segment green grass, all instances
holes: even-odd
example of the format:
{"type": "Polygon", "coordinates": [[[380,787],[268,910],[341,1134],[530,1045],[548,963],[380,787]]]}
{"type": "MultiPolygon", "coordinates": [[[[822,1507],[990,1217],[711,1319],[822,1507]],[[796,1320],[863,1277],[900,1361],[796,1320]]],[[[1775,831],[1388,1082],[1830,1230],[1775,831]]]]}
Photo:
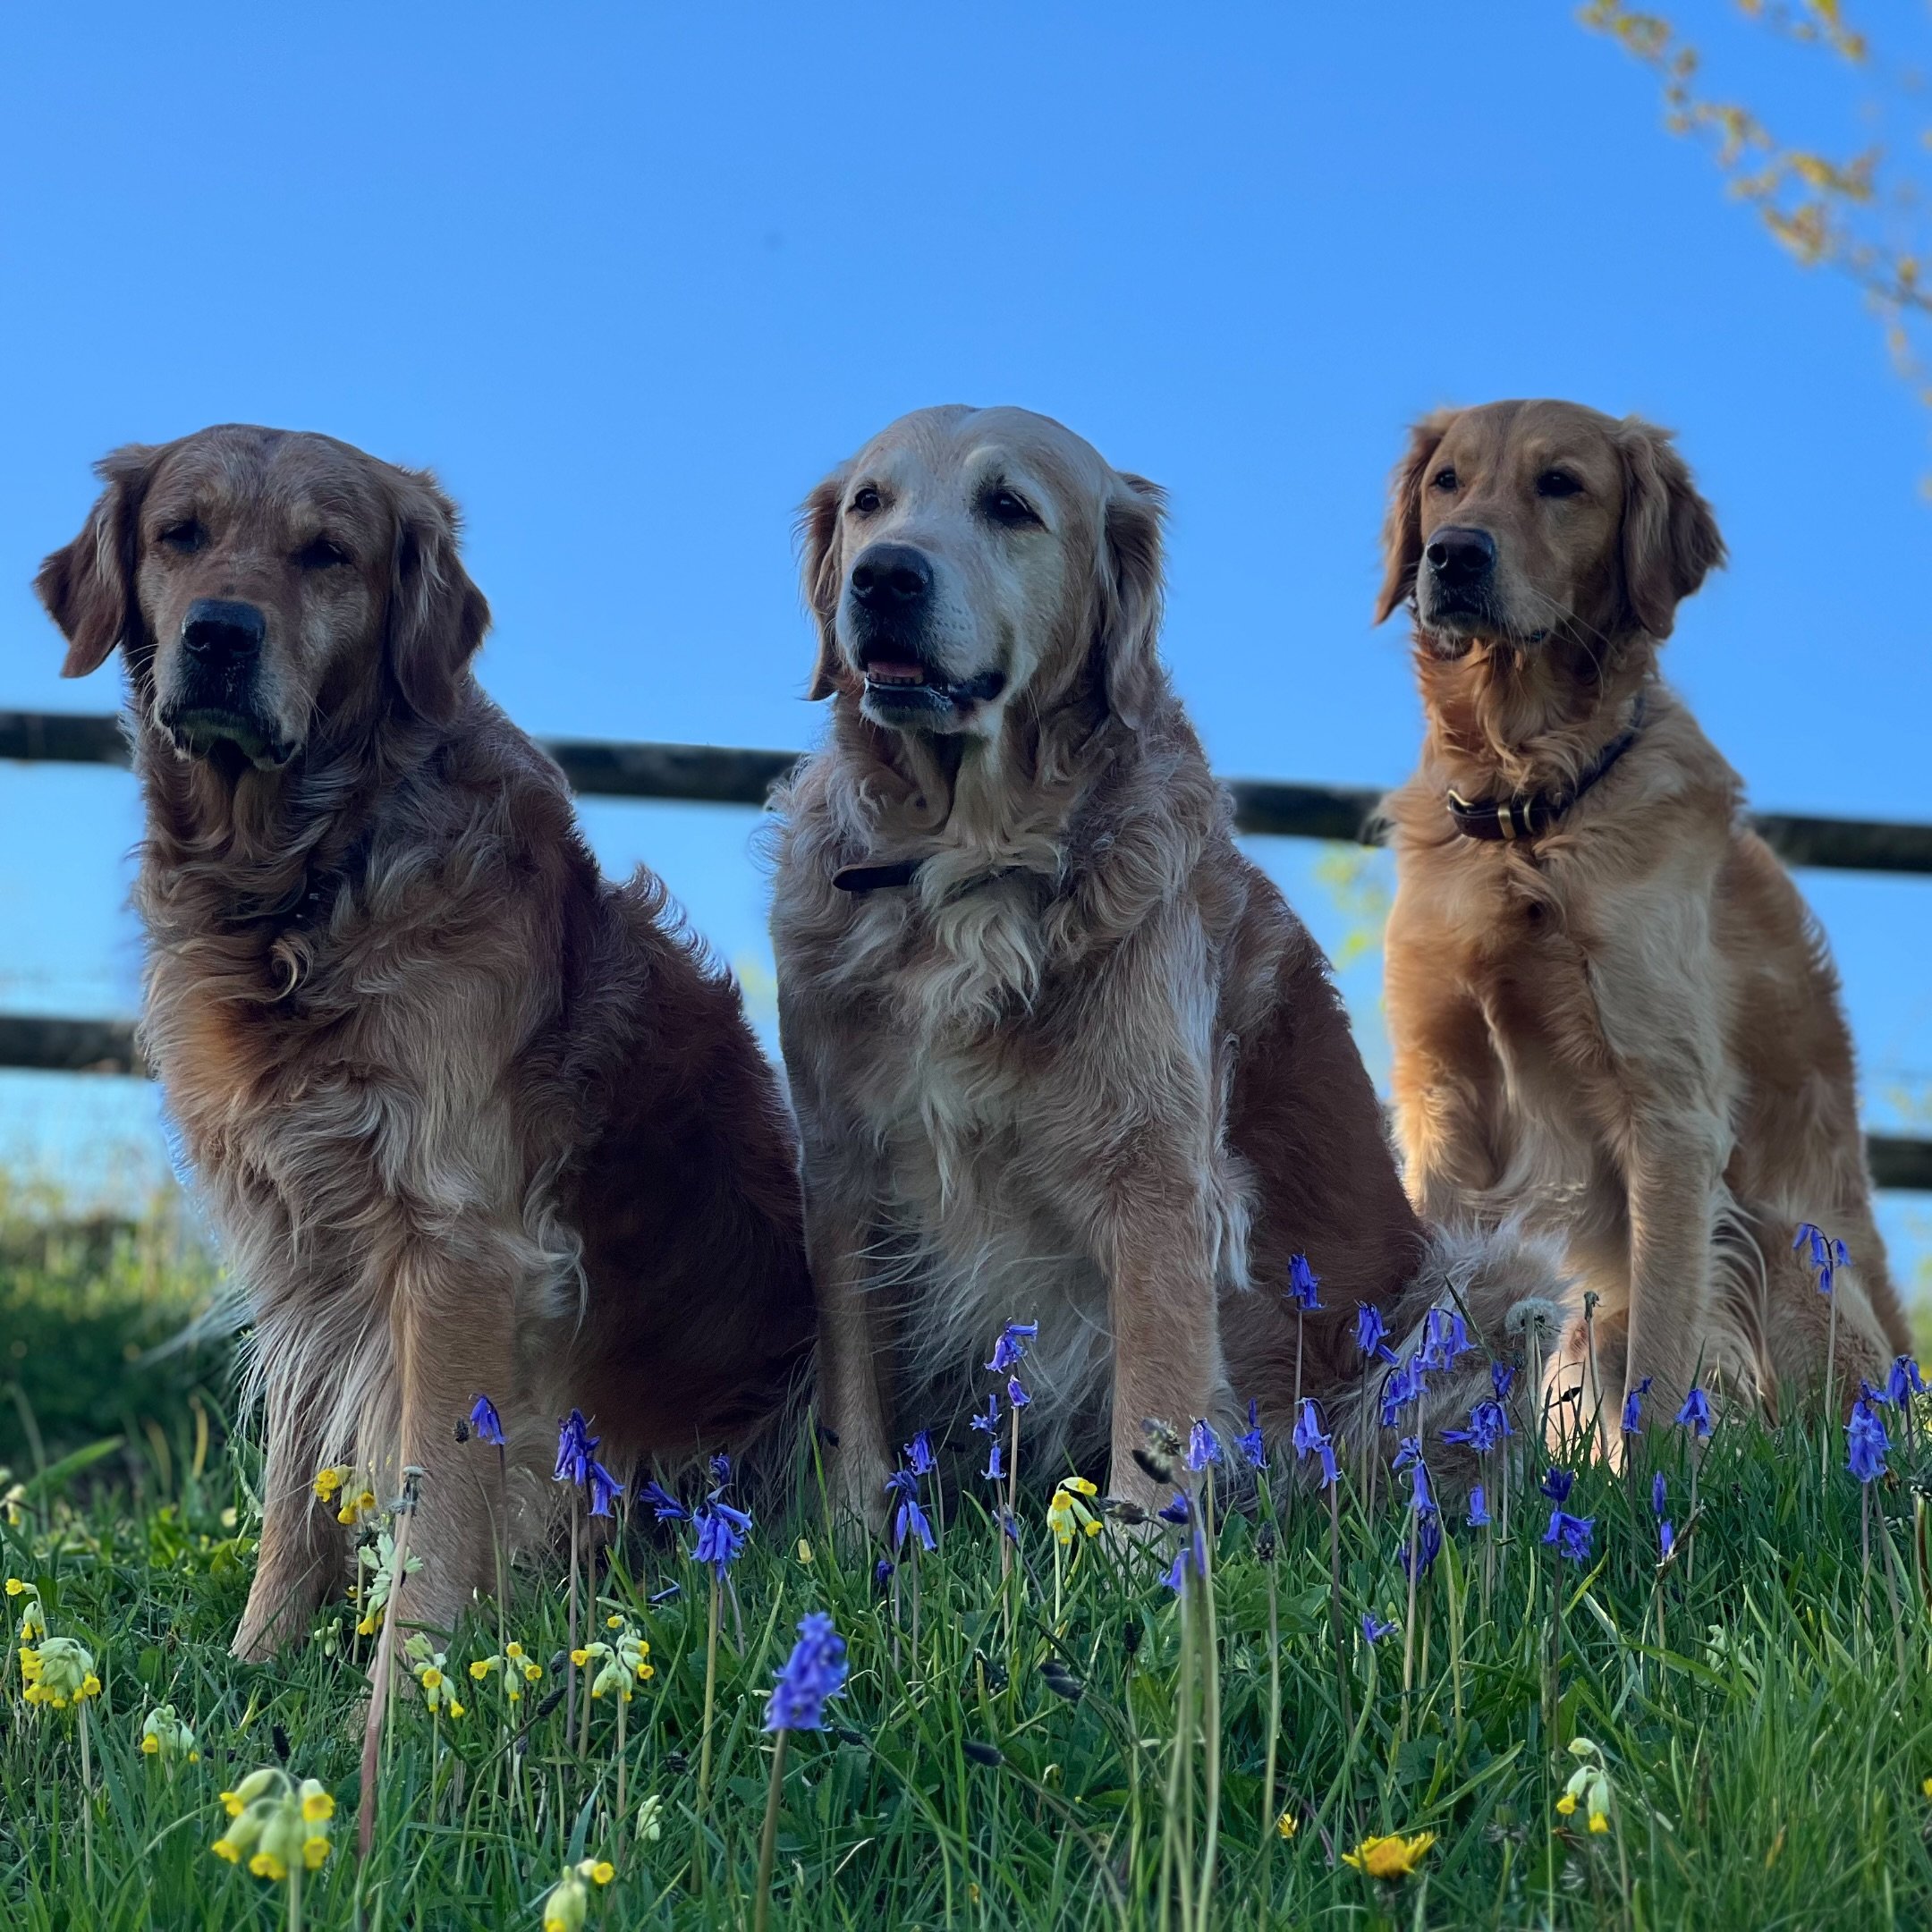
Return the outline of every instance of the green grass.
{"type": "MultiPolygon", "coordinates": [[[[1211,1568],[1216,1717],[1198,1669],[1181,1726],[1182,1607],[1163,1581],[1175,1532],[1145,1547],[1081,1537],[1056,1571],[1043,1496],[1022,1497],[1024,1560],[1003,1587],[996,1536],[975,1493],[946,1488],[943,1547],[912,1568],[882,1589],[870,1551],[801,1521],[760,1521],[734,1573],[718,1651],[708,1804],[698,1818],[708,1593],[670,1532],[637,1520],[598,1583],[598,1615],[626,1614],[646,1631],[657,1674],[629,1707],[624,1816],[617,1812],[614,1706],[596,1704],[586,1752],[551,1709],[511,1752],[500,1695],[465,1667],[497,1647],[495,1609],[481,1606],[448,1648],[466,1716],[434,1721],[413,1695],[397,1700],[386,1729],[369,1861],[353,1857],[366,1645],[308,1644],[269,1667],[226,1656],[250,1572],[258,1470],[252,1449],[219,1440],[220,1385],[147,1410],[120,1387],[97,1399],[103,1421],[132,1420],[133,1442],[99,1461],[16,1470],[26,1489],[0,1523],[0,1568],[38,1587],[51,1631],[89,1647],[104,1687],[83,1714],[25,1707],[11,1642],[0,1722],[0,1917],[22,1932],[284,1925],[290,1891],[217,1860],[221,1791],[281,1758],[335,1793],[334,1855],[303,1891],[307,1927],[538,1928],[538,1902],[571,1860],[608,1859],[616,1878],[589,1897],[589,1926],[750,1926],[771,1752],[764,1700],[803,1612],[828,1609],[849,1643],[852,1677],[826,1732],[792,1739],[779,1813],[772,1923],[796,1928],[1183,1925],[1205,1855],[1208,1759],[1219,1783],[1214,1926],[1918,1927],[1932,1920],[1924,1778],[1932,1774],[1928,1611],[1913,1549],[1915,1452],[1896,1453],[1897,1486],[1875,1491],[1894,1549],[1898,1620],[1875,1522],[1869,1574],[1861,1561],[1860,1496],[1838,1452],[1822,1481],[1817,1433],[1727,1419],[1703,1456],[1694,1555],[1657,1577],[1648,1470],[1581,1470],[1570,1507],[1597,1519],[1595,1563],[1563,1568],[1555,1728],[1546,1729],[1557,1567],[1538,1538],[1549,1505],[1513,1479],[1513,1536],[1492,1546],[1452,1507],[1450,1544],[1409,1613],[1399,1555],[1407,1482],[1383,1475],[1372,1519],[1345,1475],[1340,1540],[1349,1729],[1330,1633],[1329,1519],[1319,1499],[1299,1494],[1220,1524],[1211,1568]],[[1614,1787],[1610,1833],[1556,1812],[1579,1734],[1601,1746],[1614,1787]],[[1412,1878],[1378,1885],[1338,1860],[1367,1834],[1436,1833],[1412,1878]],[[200,1760],[167,1767],[138,1749],[143,1716],[166,1700],[199,1734],[200,1760]],[[1276,1788],[1265,1789],[1273,1615],[1280,1679],[1276,1788]],[[1358,1630],[1368,1608],[1405,1623],[1371,1648],[1358,1630]],[[1254,1534],[1272,1513],[1281,1522],[1272,1562],[1254,1534]],[[657,1836],[638,1834],[645,1801],[657,1800],[657,1836]],[[1299,1828],[1284,1842],[1267,1824],[1285,1809],[1299,1828]]],[[[562,1559],[517,1572],[507,1629],[547,1664],[564,1640],[562,1559]]],[[[1689,1516],[1689,1445],[1675,1429],[1653,1438],[1679,1524],[1689,1516]]],[[[26,1362],[23,1389],[59,1380],[53,1367],[26,1362]]]]}

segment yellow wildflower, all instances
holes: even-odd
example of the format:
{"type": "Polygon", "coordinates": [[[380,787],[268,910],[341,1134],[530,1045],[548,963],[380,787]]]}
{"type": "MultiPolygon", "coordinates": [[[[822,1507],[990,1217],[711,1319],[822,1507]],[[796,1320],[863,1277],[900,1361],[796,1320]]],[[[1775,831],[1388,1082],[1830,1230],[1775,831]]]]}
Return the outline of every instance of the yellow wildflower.
{"type": "Polygon", "coordinates": [[[404,1657],[419,1686],[425,1706],[433,1715],[445,1712],[453,1719],[464,1716],[464,1707],[457,1699],[445,1673],[446,1653],[433,1650],[428,1638],[420,1631],[413,1631],[404,1644],[404,1657]]]}
{"type": "Polygon", "coordinates": [[[199,1760],[193,1731],[180,1718],[173,1704],[163,1704],[148,1713],[143,1724],[140,1747],[143,1753],[168,1762],[199,1760]]]}
{"type": "Polygon", "coordinates": [[[47,1633],[38,1588],[10,1575],[5,1580],[5,1592],[10,1598],[23,1598],[17,1634],[21,1644],[31,1643],[47,1633]]]}
{"type": "Polygon", "coordinates": [[[1424,1832],[1407,1837],[1397,1835],[1384,1836],[1367,1835],[1354,1852],[1343,1854],[1343,1862],[1378,1880],[1394,1881],[1412,1875],[1437,1838],[1434,1832],[1424,1832]]]}
{"type": "Polygon", "coordinates": [[[225,1835],[214,1842],[210,1848],[215,1854],[232,1863],[238,1863],[240,1859],[240,1849],[225,1835]]]}
{"type": "Polygon", "coordinates": [[[1055,1490],[1047,1508],[1047,1525],[1063,1548],[1074,1541],[1076,1534],[1097,1535],[1101,1528],[1101,1518],[1087,1506],[1083,1499],[1098,1494],[1094,1483],[1080,1477],[1063,1478],[1055,1490]]]}
{"type": "Polygon", "coordinates": [[[46,1705],[59,1710],[100,1695],[101,1686],[91,1653],[74,1639],[45,1638],[36,1648],[23,1646],[19,1653],[23,1681],[23,1699],[29,1705],[46,1705]]]}
{"type": "Polygon", "coordinates": [[[1561,1814],[1567,1816],[1574,1813],[1578,1808],[1578,1799],[1574,1793],[1567,1790],[1556,1801],[1555,1809],[1561,1814]]]}
{"type": "Polygon", "coordinates": [[[662,1833],[662,1799],[655,1793],[644,1798],[639,1808],[636,1823],[636,1834],[640,1838],[651,1843],[660,1842],[662,1833]]]}
{"type": "Polygon", "coordinates": [[[1299,1831],[1299,1821],[1292,1809],[1284,1809],[1275,1821],[1275,1831],[1284,1841],[1292,1841],[1299,1831]]]}
{"type": "Polygon", "coordinates": [[[277,1767],[268,1767],[250,1774],[235,1790],[220,1794],[233,1826],[210,1846],[215,1854],[233,1864],[245,1860],[251,1874],[275,1883],[286,1879],[296,1862],[309,1872],[318,1869],[330,1855],[329,1822],[335,1809],[332,1795],[315,1779],[296,1780],[277,1767]]]}
{"type": "Polygon", "coordinates": [[[602,1886],[610,1883],[615,1875],[614,1868],[609,1861],[586,1859],[569,1868],[542,1903],[544,1932],[580,1932],[585,1922],[588,1905],[587,1882],[602,1886]]]}
{"type": "Polygon", "coordinates": [[[1572,1773],[1556,1803],[1556,1810],[1565,1817],[1573,1815],[1580,1808],[1584,1809],[1589,1833],[1606,1835],[1611,1830],[1612,1788],[1600,1748],[1588,1738],[1574,1738],[1569,1748],[1572,1755],[1580,1760],[1578,1769],[1572,1773]]]}
{"type": "Polygon", "coordinates": [[[325,1467],[317,1472],[314,1479],[314,1494],[317,1499],[326,1504],[331,1501],[353,1475],[352,1466],[344,1464],[325,1467]]]}

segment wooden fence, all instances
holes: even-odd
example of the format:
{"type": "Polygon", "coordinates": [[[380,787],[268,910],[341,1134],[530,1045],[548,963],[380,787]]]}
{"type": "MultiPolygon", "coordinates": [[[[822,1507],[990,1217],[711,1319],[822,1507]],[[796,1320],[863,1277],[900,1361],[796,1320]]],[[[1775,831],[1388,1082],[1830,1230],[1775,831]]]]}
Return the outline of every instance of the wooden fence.
{"type": "MultiPolygon", "coordinates": [[[[799,752],[685,744],[556,739],[544,741],[578,793],[762,807],[773,784],[797,762],[799,752]]],[[[1762,814],[1752,822],[1781,857],[1794,866],[1932,876],[1932,825],[1762,814]]],[[[1379,791],[1238,779],[1230,782],[1237,826],[1245,833],[1357,843],[1371,836],[1379,791]]],[[[0,1014],[0,1067],[131,1074],[143,1073],[130,1022],[0,1014]]],[[[128,766],[130,757],[120,718],[112,716],[0,711],[0,759],[128,766]]],[[[1871,1135],[1867,1140],[1872,1174],[1878,1188],[1932,1191],[1932,1140],[1896,1135],[1871,1135]]]]}

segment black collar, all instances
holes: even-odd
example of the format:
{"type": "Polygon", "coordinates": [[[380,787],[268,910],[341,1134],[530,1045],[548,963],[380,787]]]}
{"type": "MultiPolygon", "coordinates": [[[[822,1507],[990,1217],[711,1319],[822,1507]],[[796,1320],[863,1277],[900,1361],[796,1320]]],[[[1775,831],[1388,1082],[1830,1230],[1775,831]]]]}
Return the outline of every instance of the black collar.
{"type": "Polygon", "coordinates": [[[1644,723],[1645,696],[1640,691],[1626,731],[1605,748],[1594,763],[1566,790],[1514,794],[1502,799],[1466,800],[1452,788],[1447,794],[1447,806],[1457,832],[1466,837],[1487,842],[1530,841],[1552,830],[1572,806],[1604,777],[1637,740],[1644,723]]]}
{"type": "Polygon", "coordinates": [[[865,894],[882,888],[907,886],[912,883],[924,863],[925,860],[910,860],[892,862],[843,867],[834,874],[833,884],[835,889],[852,894],[865,894]]]}

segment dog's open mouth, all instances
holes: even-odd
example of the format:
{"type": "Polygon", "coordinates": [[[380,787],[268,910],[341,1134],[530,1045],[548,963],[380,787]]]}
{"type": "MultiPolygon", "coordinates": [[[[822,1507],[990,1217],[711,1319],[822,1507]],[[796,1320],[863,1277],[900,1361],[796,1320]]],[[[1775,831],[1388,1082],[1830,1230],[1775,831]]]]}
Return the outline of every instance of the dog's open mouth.
{"type": "Polygon", "coordinates": [[[956,714],[998,696],[1007,682],[1004,673],[992,669],[956,682],[944,679],[936,667],[901,647],[880,646],[861,651],[860,666],[865,681],[867,707],[883,716],[898,716],[908,719],[956,714]]]}

